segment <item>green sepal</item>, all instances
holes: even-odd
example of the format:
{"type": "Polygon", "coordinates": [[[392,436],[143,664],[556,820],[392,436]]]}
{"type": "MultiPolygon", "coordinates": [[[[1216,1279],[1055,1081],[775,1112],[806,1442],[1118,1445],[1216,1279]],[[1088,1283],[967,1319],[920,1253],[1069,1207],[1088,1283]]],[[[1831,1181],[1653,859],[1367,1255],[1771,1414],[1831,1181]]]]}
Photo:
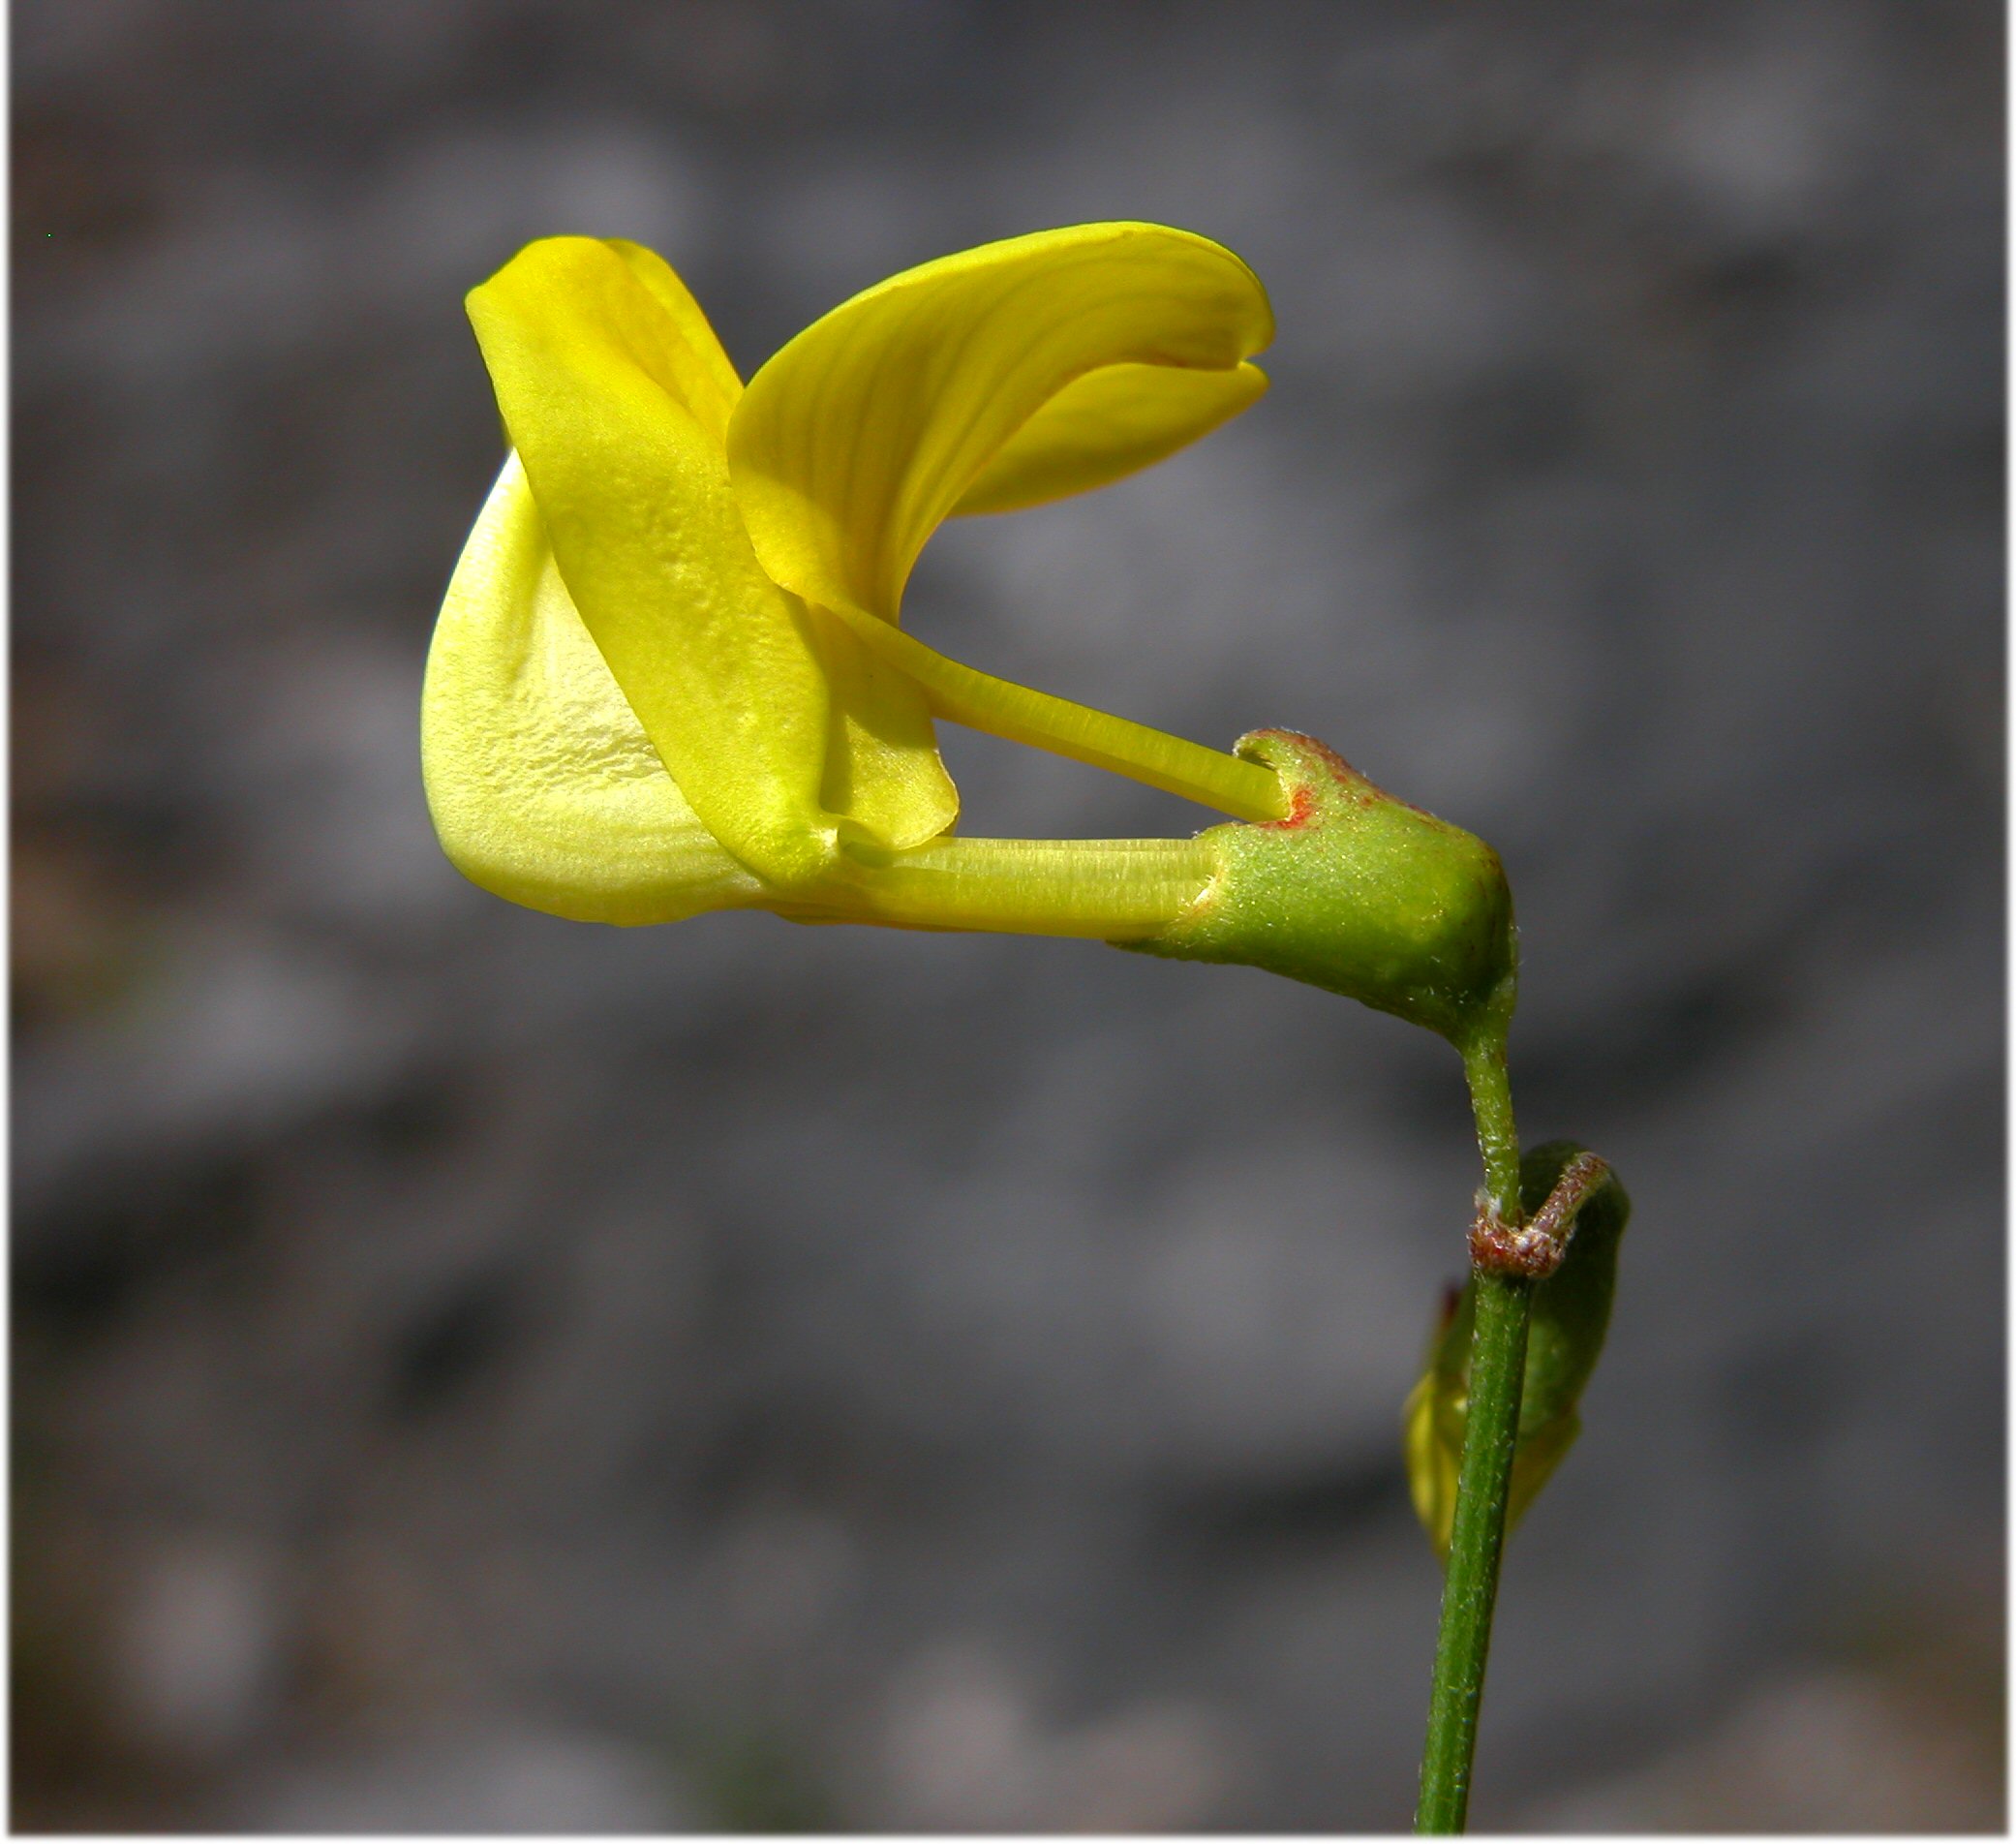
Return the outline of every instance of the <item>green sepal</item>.
{"type": "Polygon", "coordinates": [[[1220,825],[1199,835],[1218,853],[1218,870],[1198,901],[1160,935],[1126,946],[1174,958],[1250,965],[1337,993],[1431,1029],[1465,1049],[1486,1031],[1503,1031],[1515,983],[1515,947],[1511,894],[1497,853],[1477,838],[1385,792],[1314,738],[1283,730],[1261,730],[1239,740],[1237,754],[1274,770],[1292,799],[1287,819],[1220,825]]]}
{"type": "MultiPolygon", "coordinates": [[[[1612,1175],[1581,1206],[1559,1269],[1534,1285],[1515,1455],[1508,1498],[1507,1528],[1514,1526],[1568,1453],[1580,1430],[1579,1402],[1604,1343],[1614,1292],[1619,1244],[1630,1214],[1629,1196],[1612,1175]]],[[[1403,1407],[1403,1441],[1414,1506],[1438,1555],[1447,1561],[1468,1406],[1468,1380],[1475,1297],[1475,1280],[1446,1306],[1431,1342],[1427,1368],[1403,1407]]],[[[1558,1140],[1530,1151],[1521,1161],[1522,1206],[1528,1216],[1541,1210],[1568,1163],[1584,1150],[1573,1142],[1558,1140]]]]}

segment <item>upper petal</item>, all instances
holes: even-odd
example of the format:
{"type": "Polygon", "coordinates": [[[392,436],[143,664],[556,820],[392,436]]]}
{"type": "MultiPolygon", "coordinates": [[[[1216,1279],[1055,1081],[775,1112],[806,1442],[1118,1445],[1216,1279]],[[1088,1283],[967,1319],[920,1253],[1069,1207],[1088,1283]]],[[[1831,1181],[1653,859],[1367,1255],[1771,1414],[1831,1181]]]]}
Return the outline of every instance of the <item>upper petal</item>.
{"type": "Polygon", "coordinates": [[[813,603],[852,605],[894,620],[910,568],[932,529],[959,506],[998,456],[1005,471],[999,505],[1019,504],[1109,479],[1168,451],[1252,399],[1250,380],[1212,399],[1145,398],[1137,379],[1122,376],[1058,406],[1054,440],[1038,426],[1020,460],[1007,450],[1013,438],[1074,382],[1115,366],[1233,374],[1272,337],[1271,314],[1259,281],[1239,259],[1206,238],[1162,227],[1124,223],[1071,227],[989,245],[914,268],[854,297],[796,337],[757,373],[731,415],[727,445],[735,485],[757,554],[775,579],[813,603]],[[1085,414],[1101,407],[1115,414],[1104,447],[1085,414]]]}
{"type": "Polygon", "coordinates": [[[629,923],[669,922],[706,909],[760,902],[765,886],[713,838],[675,784],[575,611],[557,569],[521,464],[512,456],[486,501],[452,577],[430,649],[421,708],[422,770],[430,810],[446,854],[473,881],[513,902],[573,919],[629,923]]]}
{"type": "Polygon", "coordinates": [[[1014,510],[1099,487],[1167,457],[1250,407],[1268,387],[1265,373],[1243,362],[1231,370],[1196,370],[1150,364],[1121,364],[1087,373],[1067,385],[1040,409],[996,451],[951,510],[953,516],[1014,510]]]}

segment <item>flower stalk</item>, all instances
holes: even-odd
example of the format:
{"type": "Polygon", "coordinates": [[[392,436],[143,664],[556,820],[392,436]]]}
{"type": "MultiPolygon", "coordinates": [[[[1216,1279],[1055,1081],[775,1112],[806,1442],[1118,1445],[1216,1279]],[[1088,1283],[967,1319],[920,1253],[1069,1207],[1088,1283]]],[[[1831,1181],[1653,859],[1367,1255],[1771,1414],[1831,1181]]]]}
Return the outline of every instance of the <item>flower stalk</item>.
{"type": "Polygon", "coordinates": [[[1165,930],[1204,892],[1215,871],[1215,854],[1200,840],[1075,841],[953,838],[900,854],[859,845],[848,850],[836,880],[843,882],[844,896],[829,907],[814,899],[779,911],[801,922],[864,922],[915,930],[1004,932],[1129,942],[1145,939],[1165,930]]]}
{"type": "Polygon", "coordinates": [[[1246,821],[1270,822],[1288,817],[1288,802],[1274,774],[1267,767],[1073,701],[997,678],[949,659],[890,623],[842,603],[835,611],[865,647],[920,688],[934,717],[1129,778],[1246,821]]]}

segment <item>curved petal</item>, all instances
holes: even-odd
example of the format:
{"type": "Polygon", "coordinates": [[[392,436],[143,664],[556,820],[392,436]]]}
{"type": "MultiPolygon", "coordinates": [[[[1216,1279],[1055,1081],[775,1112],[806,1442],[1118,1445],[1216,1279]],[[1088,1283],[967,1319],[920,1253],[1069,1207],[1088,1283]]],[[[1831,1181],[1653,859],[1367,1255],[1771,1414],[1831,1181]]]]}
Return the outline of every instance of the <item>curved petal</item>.
{"type": "Polygon", "coordinates": [[[1075,227],[1008,240],[925,264],[857,295],[796,337],[756,374],[730,418],[727,453],[755,552],[775,579],[814,604],[851,606],[895,621],[906,577],[922,545],[1016,434],[1047,404],[1086,374],[1124,364],[1229,373],[1271,339],[1272,320],[1262,286],[1240,260],[1206,238],[1161,227],[1123,223],[1075,227]]]}
{"type": "Polygon", "coordinates": [[[1099,487],[1163,459],[1252,406],[1268,388],[1268,378],[1255,366],[1243,363],[1231,370],[1195,370],[1145,364],[1122,364],[1091,372],[1068,384],[1039,410],[996,452],[952,508],[951,517],[1016,510],[1099,487]]]}
{"type": "Polygon", "coordinates": [[[482,509],[454,572],[432,641],[420,709],[422,770],[430,810],[447,856],[473,882],[513,902],[572,919],[624,923],[660,922],[763,900],[764,885],[715,841],[676,786],[590,637],[562,584],[521,464],[511,457],[482,509]]]}
{"type": "Polygon", "coordinates": [[[679,343],[670,361],[678,367],[679,395],[695,418],[717,442],[724,442],[729,415],[743,392],[743,383],[701,308],[681,278],[663,259],[643,246],[625,239],[605,239],[606,247],[619,256],[678,329],[679,343]]]}
{"type": "Polygon", "coordinates": [[[957,799],[936,756],[923,695],[892,673],[836,673],[833,638],[816,632],[802,603],[762,571],[741,522],[718,431],[732,373],[673,272],[648,254],[578,237],[535,242],[470,296],[469,309],[508,428],[572,602],[664,763],[708,830],[740,860],[779,889],[806,884],[831,864],[844,821],[894,847],[916,844],[944,830],[957,799]]]}

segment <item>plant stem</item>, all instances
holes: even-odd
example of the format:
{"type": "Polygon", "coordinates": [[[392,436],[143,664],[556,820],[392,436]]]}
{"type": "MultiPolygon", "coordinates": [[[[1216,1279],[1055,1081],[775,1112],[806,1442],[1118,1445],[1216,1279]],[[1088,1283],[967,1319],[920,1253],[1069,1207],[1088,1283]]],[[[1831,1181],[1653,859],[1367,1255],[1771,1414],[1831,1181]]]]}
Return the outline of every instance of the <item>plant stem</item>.
{"type": "Polygon", "coordinates": [[[1495,1028],[1482,1030],[1462,1050],[1487,1190],[1503,1223],[1515,1228],[1521,1219],[1519,1146],[1511,1096],[1504,1025],[1509,1020],[1493,1020],[1495,1028]]]}
{"type": "Polygon", "coordinates": [[[1521,1278],[1483,1275],[1477,1275],[1468,1412],[1436,1654],[1416,1827],[1420,1833],[1453,1833],[1464,1829],[1479,1712],[1491,1632],[1525,1362],[1532,1283],[1521,1278]]]}
{"type": "MultiPolygon", "coordinates": [[[[1459,1833],[1465,1827],[1479,1715],[1491,1632],[1522,1393],[1533,1282],[1474,1269],[1475,1308],[1465,1431],[1431,1691],[1415,1829],[1420,1833],[1459,1833]]],[[[1519,1219],[1518,1151],[1501,1035],[1465,1055],[1488,1192],[1500,1219],[1515,1225],[1519,1219]]]]}

